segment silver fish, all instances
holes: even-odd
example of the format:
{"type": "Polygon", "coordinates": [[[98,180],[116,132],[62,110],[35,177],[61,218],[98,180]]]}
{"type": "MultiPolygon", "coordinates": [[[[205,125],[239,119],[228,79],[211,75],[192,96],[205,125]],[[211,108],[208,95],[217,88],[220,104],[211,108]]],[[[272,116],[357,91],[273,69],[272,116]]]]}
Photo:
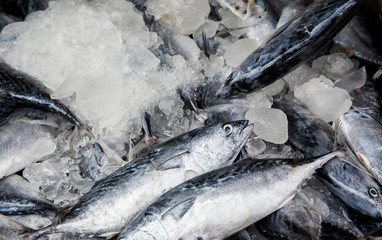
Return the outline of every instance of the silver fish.
{"type": "Polygon", "coordinates": [[[55,149],[55,147],[49,139],[54,138],[60,125],[60,121],[49,113],[43,112],[39,110],[29,109],[22,109],[16,111],[0,124],[0,179],[23,169],[31,163],[46,155],[52,153],[55,149]],[[45,153],[41,152],[41,156],[34,153],[41,146],[48,143],[52,144],[47,147],[45,153]]]}
{"type": "Polygon", "coordinates": [[[360,0],[320,0],[314,2],[308,7],[295,19],[282,27],[266,42],[259,48],[249,55],[243,62],[226,80],[217,93],[217,97],[230,97],[245,94],[256,91],[274,82],[295,69],[310,58],[328,44],[333,37],[347,24],[356,13],[360,0]]]}
{"type": "Polygon", "coordinates": [[[9,240],[18,239],[17,236],[23,233],[28,232],[33,230],[16,221],[6,216],[0,214],[0,239],[9,240]]]}
{"type": "Polygon", "coordinates": [[[320,178],[331,191],[350,207],[366,215],[380,219],[382,218],[382,190],[378,183],[369,175],[358,168],[348,163],[349,157],[345,159],[334,159],[328,163],[321,169],[318,171],[320,178]]]}
{"type": "Polygon", "coordinates": [[[218,169],[194,178],[180,185],[164,194],[154,203],[141,212],[121,233],[117,239],[123,240],[185,239],[223,239],[259,220],[275,211],[283,206],[293,198],[302,182],[313,174],[315,170],[340,153],[334,152],[317,159],[296,160],[292,159],[280,160],[276,159],[266,160],[251,159],[242,161],[232,165],[218,169]]]}
{"type": "MultiPolygon", "coordinates": [[[[86,194],[80,198],[78,203],[74,207],[52,231],[57,232],[66,232],[111,235],[111,232],[119,232],[132,218],[165,192],[179,184],[195,176],[232,163],[245,143],[251,132],[253,125],[249,125],[247,120],[225,123],[221,123],[196,129],[176,137],[160,145],[147,154],[122,167],[107,177],[96,183],[94,187],[86,194]]],[[[45,228],[29,237],[35,237],[44,232],[51,232],[50,228],[45,228]]]]}
{"type": "Polygon", "coordinates": [[[58,208],[50,203],[39,193],[38,189],[36,189],[26,180],[20,176],[15,174],[0,180],[0,214],[10,215],[19,214],[40,213],[52,211],[55,212],[58,208]]]}
{"type": "Polygon", "coordinates": [[[50,112],[60,115],[74,124],[84,128],[89,128],[84,124],[65,106],[59,101],[50,98],[49,89],[44,86],[35,78],[27,74],[13,68],[0,58],[0,101],[17,107],[28,107],[50,112]]]}
{"type": "Polygon", "coordinates": [[[362,110],[353,107],[336,121],[336,136],[339,144],[344,144],[357,158],[363,165],[375,178],[382,185],[382,157],[381,153],[382,149],[381,147],[382,141],[382,124],[377,120],[362,110]]]}

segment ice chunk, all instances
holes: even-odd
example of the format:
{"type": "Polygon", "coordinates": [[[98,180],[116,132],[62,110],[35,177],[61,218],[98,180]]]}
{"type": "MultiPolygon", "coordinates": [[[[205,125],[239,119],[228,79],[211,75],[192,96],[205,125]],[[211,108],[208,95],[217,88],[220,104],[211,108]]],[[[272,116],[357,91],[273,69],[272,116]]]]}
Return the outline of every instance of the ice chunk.
{"type": "Polygon", "coordinates": [[[267,86],[261,89],[261,91],[269,95],[273,96],[279,94],[285,87],[285,81],[284,83],[283,79],[280,79],[270,85],[267,86]]]}
{"type": "Polygon", "coordinates": [[[345,90],[340,88],[335,87],[332,81],[321,75],[320,78],[315,78],[304,84],[300,86],[296,86],[294,91],[295,97],[307,107],[311,111],[322,118],[328,122],[333,121],[346,112],[350,109],[352,102],[351,102],[349,93],[345,90]]]}
{"type": "MultiPolygon", "coordinates": [[[[145,24],[141,15],[132,4],[124,0],[103,1],[97,0],[93,1],[67,0],[65,1],[52,1],[49,10],[34,15],[21,24],[9,25],[6,30],[0,36],[0,55],[8,62],[18,68],[36,77],[52,90],[52,97],[63,100],[76,115],[91,125],[95,135],[112,136],[123,146],[127,138],[130,125],[140,123],[139,117],[142,111],[150,106],[158,104],[162,97],[169,100],[179,98],[176,93],[176,87],[188,84],[197,84],[203,76],[197,71],[188,66],[182,56],[175,56],[169,59],[171,66],[167,68],[160,65],[161,61],[151,52],[152,48],[158,47],[161,42],[155,33],[149,31],[145,24]]],[[[183,36],[178,39],[190,61],[198,62],[199,50],[192,39],[183,36]]],[[[180,110],[177,106],[175,115],[179,115],[180,110]]],[[[174,115],[168,111],[163,111],[167,114],[174,115]]]]}
{"type": "Polygon", "coordinates": [[[254,157],[262,153],[266,148],[266,144],[258,137],[254,137],[256,138],[252,138],[248,139],[247,144],[246,143],[247,148],[246,148],[248,153],[250,157],[254,157]]]}
{"type": "Polygon", "coordinates": [[[345,54],[341,53],[334,53],[334,54],[322,56],[313,61],[312,66],[312,68],[329,78],[332,79],[336,80],[346,75],[351,70],[352,70],[354,64],[353,63],[345,54]]]}
{"type": "Polygon", "coordinates": [[[257,92],[251,93],[247,95],[247,99],[249,104],[249,108],[271,108],[273,101],[272,97],[262,91],[257,92]]]}
{"type": "Polygon", "coordinates": [[[191,34],[202,25],[204,24],[210,11],[209,3],[208,0],[167,0],[161,1],[153,0],[149,0],[146,5],[149,13],[155,16],[155,19],[160,19],[171,24],[181,33],[185,35],[189,35],[191,34]]]}
{"type": "Polygon", "coordinates": [[[366,82],[367,78],[367,75],[365,67],[363,67],[358,70],[355,71],[348,74],[342,78],[338,80],[334,83],[335,86],[346,90],[350,93],[354,89],[362,87],[366,82]]]}
{"type": "Polygon", "coordinates": [[[260,46],[260,44],[258,40],[246,38],[247,39],[241,39],[237,41],[233,44],[227,48],[224,56],[226,61],[226,64],[230,66],[235,67],[239,66],[250,54],[260,46]]]}
{"type": "Polygon", "coordinates": [[[295,86],[298,86],[304,83],[309,81],[310,79],[319,77],[319,73],[305,64],[302,65],[282,78],[288,83],[290,91],[294,91],[295,86]]]}
{"type": "Polygon", "coordinates": [[[204,75],[207,77],[211,77],[216,74],[221,72],[223,68],[224,64],[224,58],[222,57],[216,57],[214,58],[213,58],[209,61],[205,61],[204,69],[205,69],[204,75]]]}
{"type": "Polygon", "coordinates": [[[268,108],[258,108],[249,110],[246,114],[246,119],[247,119],[254,124],[253,131],[254,133],[264,140],[272,143],[281,144],[286,142],[288,138],[288,125],[287,118],[284,112],[278,109],[268,108]]]}

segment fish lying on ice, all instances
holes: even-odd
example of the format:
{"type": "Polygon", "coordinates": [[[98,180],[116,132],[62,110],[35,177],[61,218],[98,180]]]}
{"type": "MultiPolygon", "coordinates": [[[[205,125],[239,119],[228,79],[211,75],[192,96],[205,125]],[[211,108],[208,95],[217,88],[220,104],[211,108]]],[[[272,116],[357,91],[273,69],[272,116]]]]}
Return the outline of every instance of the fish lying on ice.
{"type": "Polygon", "coordinates": [[[177,239],[221,239],[229,236],[270,214],[283,206],[293,198],[302,182],[313,174],[315,170],[334,157],[341,153],[334,152],[317,159],[297,160],[292,159],[280,160],[276,159],[264,160],[253,159],[242,161],[232,165],[215,170],[194,178],[176,187],[164,194],[132,220],[119,235],[118,239],[132,240],[177,239]]]}
{"type": "Polygon", "coordinates": [[[79,201],[67,215],[62,219],[61,223],[51,229],[46,228],[36,232],[29,237],[33,238],[43,233],[56,232],[67,232],[103,235],[112,235],[111,232],[119,232],[137,214],[165,192],[188,179],[212,170],[232,163],[244,145],[252,130],[253,125],[244,120],[227,123],[220,123],[196,129],[171,139],[155,148],[146,155],[136,159],[98,182],[88,193],[81,197],[79,201]]]}
{"type": "Polygon", "coordinates": [[[295,69],[323,48],[352,18],[356,14],[360,0],[320,0],[313,3],[308,7],[294,20],[285,25],[281,28],[263,45],[248,56],[238,68],[228,77],[223,85],[217,93],[217,97],[231,97],[256,91],[274,82],[295,69]]]}

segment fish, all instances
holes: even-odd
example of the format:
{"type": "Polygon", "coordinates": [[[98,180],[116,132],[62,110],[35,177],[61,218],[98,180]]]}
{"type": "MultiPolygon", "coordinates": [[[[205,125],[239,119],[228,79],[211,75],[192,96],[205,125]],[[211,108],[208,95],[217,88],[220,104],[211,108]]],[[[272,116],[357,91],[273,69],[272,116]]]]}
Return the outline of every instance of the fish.
{"type": "Polygon", "coordinates": [[[63,121],[49,113],[34,109],[19,109],[14,111],[11,115],[6,118],[0,126],[0,179],[15,173],[23,169],[33,162],[41,158],[54,152],[56,148],[54,141],[58,134],[59,128],[63,121]]]}
{"type": "Polygon", "coordinates": [[[302,153],[306,157],[310,157],[319,156],[331,152],[334,148],[335,133],[333,128],[321,118],[311,112],[297,103],[280,98],[274,98],[273,107],[282,110],[287,115],[288,123],[288,142],[296,149],[302,153]]]}
{"type": "MultiPolygon", "coordinates": [[[[262,227],[267,229],[266,231],[271,233],[275,236],[281,236],[296,239],[321,239],[321,233],[325,228],[324,223],[337,227],[343,231],[349,233],[358,238],[366,236],[347,216],[347,207],[341,200],[337,198],[314,176],[307,181],[305,186],[297,193],[295,198],[289,204],[262,220],[262,227]]],[[[335,159],[325,163],[328,164],[335,159]]]]}
{"type": "Polygon", "coordinates": [[[382,56],[377,50],[374,43],[373,44],[373,39],[367,28],[364,18],[360,15],[356,15],[342,31],[333,39],[336,44],[345,52],[357,58],[379,66],[382,65],[382,56]]]}
{"type": "Polygon", "coordinates": [[[324,165],[318,172],[319,179],[338,197],[349,206],[361,213],[377,219],[382,219],[382,190],[378,183],[368,174],[366,170],[363,170],[349,163],[354,161],[348,159],[351,157],[347,157],[344,159],[336,158],[324,165]]]}
{"type": "Polygon", "coordinates": [[[58,100],[52,99],[49,94],[50,90],[44,86],[34,77],[13,68],[2,59],[0,59],[0,102],[4,102],[9,105],[17,107],[32,108],[54,113],[59,115],[66,119],[75,125],[84,129],[88,128],[85,123],[81,122],[78,117],[73,114],[65,105],[58,100]]]}
{"type": "Polygon", "coordinates": [[[360,0],[320,0],[314,2],[310,5],[294,20],[286,24],[277,31],[259,48],[250,54],[241,64],[238,68],[230,74],[216,94],[219,98],[227,98],[245,94],[256,91],[264,87],[269,85],[295,69],[317,53],[330,42],[330,41],[354,16],[359,8],[359,4],[360,0]]]}
{"type": "Polygon", "coordinates": [[[248,159],[201,175],[181,184],[164,194],[133,219],[123,230],[118,237],[119,240],[190,239],[223,239],[261,219],[282,207],[293,198],[302,182],[311,176],[315,170],[334,157],[342,153],[334,152],[320,158],[300,160],[292,159],[272,159],[268,160],[248,159]]]}
{"type": "Polygon", "coordinates": [[[33,230],[20,223],[8,217],[1,214],[0,215],[0,239],[9,240],[16,240],[18,235],[19,235],[26,232],[32,231],[33,230]]]}
{"type": "Polygon", "coordinates": [[[381,118],[382,114],[382,110],[381,97],[375,85],[372,81],[368,80],[367,80],[365,84],[361,87],[353,90],[350,94],[353,108],[357,108],[360,111],[364,112],[375,119],[379,120],[381,118]]]}
{"type": "Polygon", "coordinates": [[[51,212],[51,211],[56,212],[59,208],[49,202],[42,196],[38,190],[34,188],[28,181],[19,175],[14,174],[12,175],[0,180],[0,214],[8,215],[12,215],[51,212]]]}
{"type": "Polygon", "coordinates": [[[96,183],[91,190],[80,198],[78,202],[62,220],[60,224],[51,228],[42,229],[30,235],[32,239],[43,233],[56,232],[68,232],[101,235],[106,235],[121,231],[124,226],[137,214],[165,192],[179,184],[191,178],[217,168],[231,164],[239,153],[252,131],[253,124],[248,124],[247,120],[225,123],[220,123],[195,129],[171,139],[156,147],[146,155],[136,159],[96,183]]]}
{"type": "Polygon", "coordinates": [[[379,184],[382,184],[382,156],[381,154],[382,148],[380,147],[382,143],[382,126],[381,122],[371,116],[367,113],[357,108],[353,107],[339,118],[335,121],[335,126],[337,143],[346,147],[373,176],[379,184]]]}

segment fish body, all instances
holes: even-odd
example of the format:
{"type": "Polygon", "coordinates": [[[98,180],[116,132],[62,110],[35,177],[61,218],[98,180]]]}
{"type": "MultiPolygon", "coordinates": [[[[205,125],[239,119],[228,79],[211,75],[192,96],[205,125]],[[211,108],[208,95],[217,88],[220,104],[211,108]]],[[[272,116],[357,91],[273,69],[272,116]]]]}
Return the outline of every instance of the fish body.
{"type": "Polygon", "coordinates": [[[135,217],[133,221],[121,232],[118,239],[140,240],[169,239],[222,239],[231,235],[270,214],[283,206],[293,198],[301,183],[312,175],[316,169],[339,153],[335,152],[314,160],[280,160],[276,159],[266,160],[251,159],[242,161],[232,165],[218,169],[194,178],[180,185],[164,194],[156,201],[135,217]]]}
{"type": "Polygon", "coordinates": [[[339,144],[344,144],[357,158],[379,183],[382,184],[382,157],[381,153],[382,149],[381,147],[382,141],[382,123],[379,121],[360,109],[352,108],[337,120],[336,125],[336,130],[337,140],[339,144]]]}
{"type": "Polygon", "coordinates": [[[287,101],[283,99],[274,99],[273,107],[282,110],[287,115],[288,123],[288,141],[306,157],[311,157],[323,155],[333,150],[334,146],[334,130],[328,123],[305,108],[291,101],[287,101]]]}
{"type": "MultiPolygon", "coordinates": [[[[110,232],[118,232],[137,214],[162,194],[173,187],[193,177],[209,171],[232,163],[245,143],[252,129],[252,124],[248,125],[248,121],[238,121],[229,123],[221,123],[196,129],[171,139],[155,148],[147,154],[122,167],[108,176],[96,183],[90,191],[79,199],[79,201],[54,229],[54,232],[68,232],[90,234],[104,234],[110,232]]],[[[37,232],[33,235],[38,235],[45,232],[50,232],[49,228],[37,232]]]]}
{"type": "Polygon", "coordinates": [[[38,80],[31,76],[15,69],[0,59],[0,102],[4,102],[12,105],[38,109],[58,114],[78,126],[85,126],[64,104],[57,100],[51,99],[47,88],[39,83],[38,80]]]}
{"type": "Polygon", "coordinates": [[[21,109],[11,114],[0,127],[0,179],[23,169],[31,163],[53,152],[56,147],[52,139],[54,138],[60,123],[57,119],[51,116],[50,113],[46,113],[39,110],[29,109],[21,109]]]}
{"type": "Polygon", "coordinates": [[[382,218],[382,190],[378,183],[368,174],[348,162],[350,161],[347,159],[336,158],[326,164],[318,171],[320,178],[333,193],[349,206],[361,213],[378,219],[382,218]]]}
{"type": "Polygon", "coordinates": [[[320,0],[313,3],[308,7],[295,19],[282,27],[263,45],[248,56],[243,62],[227,79],[217,93],[217,97],[230,97],[242,94],[246,94],[260,89],[274,82],[295,69],[314,55],[328,43],[352,18],[358,10],[359,0],[320,0]]]}
{"type": "Polygon", "coordinates": [[[21,214],[40,213],[52,211],[54,212],[59,209],[50,203],[40,195],[40,194],[37,190],[30,186],[30,183],[20,176],[15,174],[1,180],[0,181],[0,214],[11,215],[21,214]]]}

